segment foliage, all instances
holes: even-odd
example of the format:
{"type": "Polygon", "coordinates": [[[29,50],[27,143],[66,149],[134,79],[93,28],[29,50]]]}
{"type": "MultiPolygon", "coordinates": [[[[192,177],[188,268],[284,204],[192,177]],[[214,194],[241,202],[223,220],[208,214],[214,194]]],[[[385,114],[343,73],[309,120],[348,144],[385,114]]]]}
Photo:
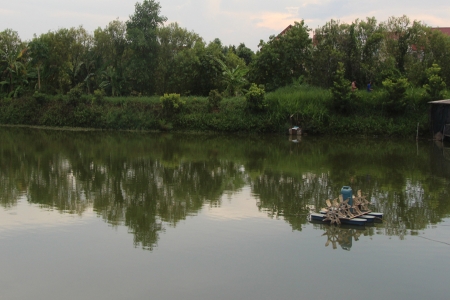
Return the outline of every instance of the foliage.
{"type": "Polygon", "coordinates": [[[399,78],[397,79],[387,79],[382,82],[383,85],[386,90],[387,94],[383,103],[383,108],[389,113],[393,114],[397,114],[404,111],[408,103],[406,97],[406,92],[409,85],[407,78],[399,78]]]}
{"type": "Polygon", "coordinates": [[[441,69],[438,64],[433,64],[431,67],[426,70],[426,74],[428,79],[428,83],[423,86],[425,89],[428,96],[430,100],[440,100],[445,99],[445,95],[446,95],[445,91],[446,85],[445,83],[439,75],[441,70],[441,69]]]}
{"type": "Polygon", "coordinates": [[[48,59],[49,55],[49,49],[47,45],[39,39],[34,39],[28,44],[28,48],[30,52],[31,60],[30,62],[33,67],[35,67],[38,73],[38,90],[41,90],[41,78],[40,73],[43,66],[46,60],[48,59]]]}
{"type": "Polygon", "coordinates": [[[81,84],[78,85],[70,90],[67,94],[67,99],[69,104],[74,105],[76,105],[80,100],[83,93],[83,88],[82,90],[83,85],[81,84]]]}
{"type": "Polygon", "coordinates": [[[35,91],[33,95],[33,98],[38,102],[36,103],[43,104],[48,101],[48,95],[47,95],[44,93],[38,92],[40,91],[35,91]]]}
{"type": "Polygon", "coordinates": [[[261,49],[257,53],[250,66],[250,80],[259,84],[263,84],[269,92],[283,86],[289,85],[294,79],[298,78],[302,75],[306,75],[309,65],[311,57],[310,47],[312,43],[309,33],[310,29],[305,25],[304,21],[294,23],[285,34],[277,36],[270,36],[268,43],[261,41],[258,47],[261,49]]]}
{"type": "Polygon", "coordinates": [[[105,91],[102,89],[98,89],[94,91],[93,102],[97,104],[103,103],[104,102],[104,98],[106,95],[105,91]]]}
{"type": "Polygon", "coordinates": [[[245,96],[247,107],[247,109],[254,112],[263,111],[267,108],[267,104],[265,100],[265,91],[263,87],[264,86],[258,86],[254,83],[253,82],[245,95],[245,96]]]}
{"type": "Polygon", "coordinates": [[[333,86],[330,90],[332,94],[332,101],[331,106],[333,110],[339,113],[343,113],[348,111],[351,103],[350,103],[352,95],[351,86],[350,81],[344,78],[345,71],[343,63],[339,62],[334,81],[333,86]]]}
{"type": "Polygon", "coordinates": [[[141,3],[135,3],[135,12],[126,23],[126,31],[130,47],[134,54],[130,62],[131,67],[134,73],[134,83],[132,89],[144,94],[152,94],[155,90],[154,74],[157,66],[158,55],[160,48],[157,38],[157,28],[168,19],[160,14],[161,7],[159,3],[153,0],[145,0],[141,3]]]}
{"type": "Polygon", "coordinates": [[[170,116],[180,111],[180,110],[186,103],[185,101],[181,99],[180,94],[173,93],[171,94],[164,94],[164,96],[160,97],[160,100],[162,104],[164,112],[165,112],[166,116],[170,116]]]}
{"type": "Polygon", "coordinates": [[[25,62],[26,64],[26,52],[27,50],[24,43],[20,39],[17,33],[11,29],[7,29],[0,33],[0,74],[5,76],[0,79],[0,85],[8,87],[7,91],[9,92],[8,97],[17,98],[23,89],[22,86],[28,84],[25,62]]]}
{"type": "Polygon", "coordinates": [[[246,65],[250,65],[253,60],[255,56],[255,54],[250,48],[246,47],[244,43],[241,43],[236,49],[235,54],[240,58],[244,60],[246,65]]]}
{"type": "Polygon", "coordinates": [[[210,110],[214,110],[218,109],[222,100],[222,95],[217,91],[219,90],[211,90],[208,97],[208,105],[210,110]]]}
{"type": "Polygon", "coordinates": [[[217,58],[214,59],[218,62],[222,69],[222,78],[226,85],[226,89],[225,89],[224,93],[229,96],[237,96],[239,93],[243,85],[247,83],[247,80],[243,77],[248,73],[248,69],[239,65],[233,68],[229,68],[224,62],[217,58]]]}

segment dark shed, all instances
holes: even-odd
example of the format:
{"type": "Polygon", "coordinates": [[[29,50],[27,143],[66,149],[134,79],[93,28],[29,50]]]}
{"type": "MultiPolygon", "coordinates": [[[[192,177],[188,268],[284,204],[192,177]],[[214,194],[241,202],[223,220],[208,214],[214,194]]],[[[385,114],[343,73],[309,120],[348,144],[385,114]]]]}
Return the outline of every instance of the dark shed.
{"type": "Polygon", "coordinates": [[[434,139],[439,140],[443,140],[445,136],[450,137],[450,100],[439,100],[437,101],[433,101],[429,102],[431,105],[431,113],[430,117],[431,123],[431,128],[433,135],[434,139]]]}

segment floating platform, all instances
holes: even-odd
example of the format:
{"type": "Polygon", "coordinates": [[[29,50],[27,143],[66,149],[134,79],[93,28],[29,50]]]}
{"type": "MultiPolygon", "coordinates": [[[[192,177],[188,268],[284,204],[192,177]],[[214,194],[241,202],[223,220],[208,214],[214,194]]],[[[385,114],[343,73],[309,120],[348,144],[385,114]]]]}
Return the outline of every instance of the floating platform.
{"type": "Polygon", "coordinates": [[[332,224],[341,224],[364,225],[368,223],[373,223],[377,220],[382,221],[383,213],[372,212],[369,207],[370,203],[359,189],[357,192],[357,196],[353,196],[351,187],[345,185],[341,190],[339,197],[333,200],[327,199],[326,202],[327,207],[320,210],[318,214],[310,209],[310,220],[321,220],[324,222],[328,221],[332,224]]]}
{"type": "MultiPolygon", "coordinates": [[[[383,213],[373,212],[369,211],[367,212],[362,212],[362,214],[356,215],[354,216],[357,218],[362,218],[367,219],[367,222],[370,223],[377,221],[381,221],[383,216],[383,213]]],[[[325,209],[321,209],[323,210],[320,210],[320,214],[321,214],[325,215],[327,211],[325,209]]]]}
{"type": "MultiPolygon", "coordinates": [[[[340,222],[343,224],[355,225],[362,226],[366,225],[367,222],[368,224],[368,219],[364,218],[350,218],[352,219],[346,218],[339,218],[340,222]]],[[[310,216],[311,220],[322,221],[326,221],[330,222],[330,220],[325,220],[326,216],[325,214],[319,213],[310,213],[310,216]]]]}

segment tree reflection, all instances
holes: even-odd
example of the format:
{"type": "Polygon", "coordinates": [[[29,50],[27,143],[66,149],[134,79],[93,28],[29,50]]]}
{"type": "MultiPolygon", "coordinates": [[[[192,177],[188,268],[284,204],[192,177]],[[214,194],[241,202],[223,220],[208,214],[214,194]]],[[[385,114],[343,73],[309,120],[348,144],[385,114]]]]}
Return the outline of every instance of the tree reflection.
{"type": "Polygon", "coordinates": [[[269,218],[282,218],[295,230],[301,230],[306,223],[307,205],[323,206],[326,199],[337,197],[342,185],[350,185],[354,191],[361,189],[374,204],[376,210],[384,212],[384,223],[377,230],[384,234],[402,237],[410,231],[416,231],[438,222],[450,214],[450,204],[448,200],[448,163],[437,145],[412,145],[408,142],[364,141],[350,146],[344,141],[325,139],[303,139],[295,145],[280,137],[232,137],[208,135],[181,135],[120,132],[83,132],[40,130],[21,128],[0,128],[0,205],[6,208],[14,206],[22,196],[32,203],[53,208],[66,213],[82,214],[89,206],[111,226],[125,225],[134,236],[134,244],[149,250],[154,248],[165,226],[173,226],[190,215],[196,215],[204,205],[219,206],[223,195],[237,192],[246,185],[250,186],[258,202],[258,209],[265,212],[269,218]]]}

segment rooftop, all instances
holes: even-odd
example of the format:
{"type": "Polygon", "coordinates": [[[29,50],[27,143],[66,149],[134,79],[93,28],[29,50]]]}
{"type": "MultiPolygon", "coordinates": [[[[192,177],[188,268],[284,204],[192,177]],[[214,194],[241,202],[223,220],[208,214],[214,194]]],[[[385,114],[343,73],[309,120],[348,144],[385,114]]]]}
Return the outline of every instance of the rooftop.
{"type": "Polygon", "coordinates": [[[432,28],[434,30],[438,30],[447,35],[450,35],[450,27],[436,27],[432,28]]]}

